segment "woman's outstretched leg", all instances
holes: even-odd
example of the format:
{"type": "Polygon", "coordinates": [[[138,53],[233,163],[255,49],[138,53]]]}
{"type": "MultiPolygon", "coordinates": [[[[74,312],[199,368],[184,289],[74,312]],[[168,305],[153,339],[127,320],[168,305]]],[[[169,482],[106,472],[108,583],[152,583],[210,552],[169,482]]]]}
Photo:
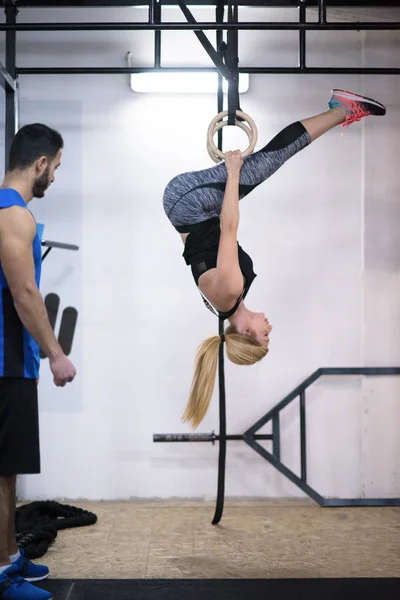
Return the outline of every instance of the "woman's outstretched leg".
{"type": "Polygon", "coordinates": [[[311,143],[335,127],[345,122],[346,118],[346,111],[341,107],[336,107],[321,114],[295,122],[285,128],[274,137],[265,147],[246,158],[242,168],[240,183],[242,184],[240,191],[241,198],[248,194],[255,187],[267,179],[292,157],[311,143]]]}
{"type": "Polygon", "coordinates": [[[337,107],[338,108],[331,109],[319,115],[304,119],[305,120],[300,121],[307,131],[312,142],[314,141],[333,128],[345,122],[346,118],[346,114],[343,108],[337,107]]]}
{"type": "MultiPolygon", "coordinates": [[[[385,107],[374,100],[341,90],[333,90],[326,112],[291,124],[275,136],[265,147],[245,158],[240,174],[239,197],[243,198],[277,171],[285,162],[318,138],[340,124],[347,126],[369,115],[384,115],[386,111],[385,107]]],[[[174,178],[168,185],[164,194],[164,209],[173,225],[183,232],[186,224],[198,223],[220,214],[224,196],[227,174],[224,162],[204,170],[181,174],[174,178]]]]}
{"type": "Polygon", "coordinates": [[[340,107],[336,107],[321,114],[293,123],[285,128],[274,137],[265,147],[246,158],[243,165],[240,176],[239,197],[242,199],[261,183],[270,177],[293,156],[333,128],[345,122],[346,118],[346,111],[340,107]]]}
{"type": "Polygon", "coordinates": [[[258,185],[275,173],[288,159],[330,130],[341,124],[347,127],[352,123],[358,121],[369,115],[382,116],[386,114],[386,108],[374,100],[335,88],[328,103],[329,110],[323,113],[292,124],[281,132],[266,146],[246,159],[242,168],[243,178],[243,185],[239,195],[242,198],[258,185]]]}

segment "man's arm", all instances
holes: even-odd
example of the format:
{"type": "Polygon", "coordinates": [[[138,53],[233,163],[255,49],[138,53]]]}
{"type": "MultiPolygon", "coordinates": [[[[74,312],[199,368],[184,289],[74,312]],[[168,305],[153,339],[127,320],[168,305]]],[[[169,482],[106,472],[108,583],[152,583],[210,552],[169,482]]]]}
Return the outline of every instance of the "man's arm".
{"type": "Polygon", "coordinates": [[[34,220],[28,211],[21,207],[16,206],[0,210],[0,262],[11,293],[18,316],[25,327],[48,357],[53,360],[64,354],[55,336],[50,324],[44,302],[36,283],[32,249],[32,245],[36,232],[34,220]]]}

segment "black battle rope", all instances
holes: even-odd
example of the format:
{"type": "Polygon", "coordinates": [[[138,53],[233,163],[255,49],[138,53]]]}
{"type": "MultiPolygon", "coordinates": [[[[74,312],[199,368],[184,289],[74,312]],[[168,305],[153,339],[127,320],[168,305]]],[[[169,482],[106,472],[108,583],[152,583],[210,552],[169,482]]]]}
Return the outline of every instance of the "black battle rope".
{"type": "Polygon", "coordinates": [[[226,401],[225,388],[224,365],[224,336],[224,320],[219,318],[219,334],[221,337],[221,341],[219,349],[219,415],[220,419],[219,442],[218,486],[217,498],[215,514],[212,523],[214,525],[218,524],[222,517],[224,505],[225,485],[226,450],[226,401]]]}
{"type": "Polygon", "coordinates": [[[16,537],[18,547],[23,549],[25,554],[28,559],[36,559],[41,557],[48,551],[49,547],[57,536],[57,531],[69,528],[73,528],[91,525],[97,523],[97,516],[94,514],[85,510],[66,505],[62,505],[54,501],[41,501],[31,503],[23,506],[16,509],[15,517],[16,537]]]}

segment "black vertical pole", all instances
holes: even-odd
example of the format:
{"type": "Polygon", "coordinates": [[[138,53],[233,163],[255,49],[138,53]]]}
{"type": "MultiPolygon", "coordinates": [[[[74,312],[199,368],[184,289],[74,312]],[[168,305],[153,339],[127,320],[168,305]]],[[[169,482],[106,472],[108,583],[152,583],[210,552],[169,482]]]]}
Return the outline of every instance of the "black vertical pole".
{"type": "Polygon", "coordinates": [[[327,22],[327,11],[326,0],[319,0],[318,7],[319,5],[319,24],[326,24],[327,22]]]}
{"type": "MultiPolygon", "coordinates": [[[[218,71],[218,81],[217,104],[217,114],[223,111],[223,79],[222,75],[218,71]]],[[[217,0],[216,13],[216,23],[222,23],[224,19],[224,0],[217,0]]],[[[223,42],[223,30],[217,30],[216,35],[216,44],[217,50],[219,53],[223,42]]],[[[223,148],[223,129],[221,128],[218,132],[218,140],[217,147],[221,152],[223,148]]]]}
{"type": "MultiPolygon", "coordinates": [[[[299,30],[299,66],[303,71],[306,67],[306,30],[299,30]]],[[[299,7],[299,20],[300,24],[306,24],[306,4],[307,0],[300,0],[301,3],[299,7]]]]}
{"type": "Polygon", "coordinates": [[[300,395],[300,433],[301,455],[301,478],[304,483],[307,483],[307,464],[306,441],[306,418],[305,391],[302,391],[300,395]]]}
{"type": "Polygon", "coordinates": [[[276,459],[280,461],[281,446],[280,439],[281,439],[280,434],[280,413],[278,412],[274,414],[272,419],[273,431],[273,453],[276,459]]]}
{"type": "MultiPolygon", "coordinates": [[[[18,93],[7,86],[6,91],[5,116],[5,170],[7,170],[8,164],[8,156],[11,144],[17,129],[18,93]]],[[[16,79],[16,32],[7,30],[6,33],[6,69],[15,81],[16,79]]],[[[15,24],[18,12],[17,7],[13,4],[7,4],[5,8],[6,20],[6,24],[15,24]]]]}
{"type": "MultiPolygon", "coordinates": [[[[161,64],[161,31],[156,29],[155,34],[155,49],[154,64],[155,68],[160,68],[161,64]]],[[[154,12],[153,14],[154,18],[154,22],[157,24],[161,23],[162,8],[160,0],[152,0],[154,4],[154,12]]]]}
{"type": "Polygon", "coordinates": [[[149,12],[148,21],[150,24],[154,24],[155,22],[154,16],[155,10],[155,0],[150,0],[149,5],[149,12]]]}
{"type": "MultiPolygon", "coordinates": [[[[238,66],[239,62],[238,55],[238,30],[228,30],[227,35],[227,65],[230,71],[231,76],[228,82],[228,125],[235,125],[236,115],[236,111],[240,109],[239,90],[239,73],[238,66]]],[[[228,0],[228,23],[238,23],[238,0],[228,0]]]]}
{"type": "MultiPolygon", "coordinates": [[[[220,420],[219,443],[218,485],[216,509],[212,524],[215,525],[219,523],[222,517],[224,505],[225,489],[226,446],[226,402],[225,387],[224,364],[224,344],[221,340],[219,351],[219,416],[220,420]]],[[[221,337],[224,333],[224,320],[219,318],[219,334],[221,337]]]]}

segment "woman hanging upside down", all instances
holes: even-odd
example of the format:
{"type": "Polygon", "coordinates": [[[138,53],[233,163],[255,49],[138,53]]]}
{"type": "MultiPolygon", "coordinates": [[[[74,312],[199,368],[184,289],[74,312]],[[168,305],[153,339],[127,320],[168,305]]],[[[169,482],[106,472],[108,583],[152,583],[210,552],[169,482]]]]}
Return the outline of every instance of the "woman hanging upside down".
{"type": "MultiPolygon", "coordinates": [[[[264,147],[243,160],[239,151],[225,153],[225,162],[205,170],[181,174],[175,177],[166,187],[163,201],[166,214],[174,227],[181,235],[184,245],[183,257],[191,269],[193,277],[207,307],[221,319],[228,320],[230,324],[224,334],[228,358],[234,363],[240,365],[252,365],[267,355],[272,327],[263,312],[251,312],[244,302],[255,277],[252,259],[238,244],[237,235],[239,220],[239,201],[279,169],[286,161],[332,128],[341,124],[347,126],[369,115],[382,116],[386,114],[386,107],[374,100],[348,92],[334,89],[328,104],[329,110],[321,114],[289,125],[264,147]]],[[[220,336],[212,336],[205,340],[199,347],[190,397],[183,418],[196,428],[207,413],[215,382],[220,336]]]]}

